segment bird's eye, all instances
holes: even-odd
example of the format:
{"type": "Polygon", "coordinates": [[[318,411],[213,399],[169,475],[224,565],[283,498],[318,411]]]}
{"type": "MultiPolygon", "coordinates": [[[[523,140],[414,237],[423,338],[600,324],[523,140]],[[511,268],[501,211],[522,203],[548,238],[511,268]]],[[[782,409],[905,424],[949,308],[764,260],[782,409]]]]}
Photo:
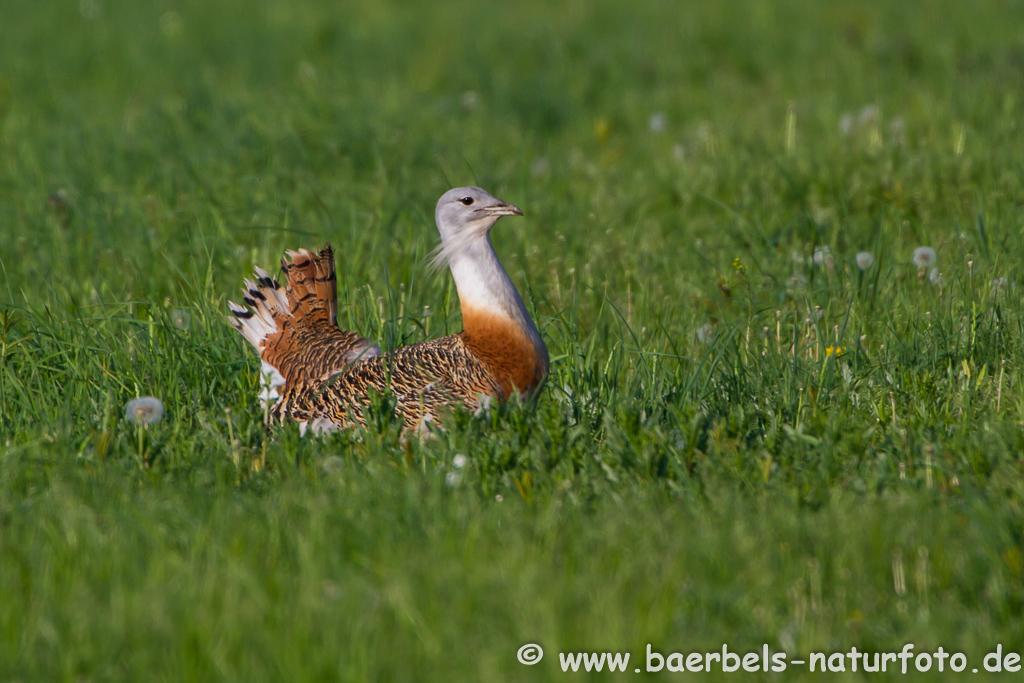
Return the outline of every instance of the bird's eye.
{"type": "Polygon", "coordinates": [[[467,196],[460,199],[459,200],[463,205],[468,206],[472,205],[474,202],[474,198],[470,197],[467,196]]]}

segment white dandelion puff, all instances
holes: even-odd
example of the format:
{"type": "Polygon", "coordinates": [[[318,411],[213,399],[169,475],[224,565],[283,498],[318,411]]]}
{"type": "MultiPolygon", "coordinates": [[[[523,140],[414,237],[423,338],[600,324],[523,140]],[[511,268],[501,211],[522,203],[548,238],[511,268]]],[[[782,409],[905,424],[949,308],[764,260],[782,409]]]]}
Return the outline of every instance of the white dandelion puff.
{"type": "Polygon", "coordinates": [[[902,146],[905,142],[905,123],[902,117],[896,116],[890,123],[890,132],[895,143],[902,146]]]}
{"type": "Polygon", "coordinates": [[[878,110],[876,106],[870,104],[863,107],[860,111],[858,117],[858,121],[861,126],[866,126],[874,123],[878,117],[878,110]]]}
{"type": "Polygon", "coordinates": [[[651,132],[660,133],[666,129],[667,119],[664,113],[660,112],[654,112],[649,119],[649,128],[651,132]]]}
{"type": "Polygon", "coordinates": [[[787,280],[787,287],[791,290],[802,290],[808,283],[807,279],[802,273],[796,273],[787,280]]]}
{"type": "Polygon", "coordinates": [[[162,418],[164,410],[163,404],[158,398],[146,396],[134,399],[128,402],[125,409],[125,420],[141,426],[147,426],[156,423],[162,418]]]}
{"type": "Polygon", "coordinates": [[[915,265],[921,268],[926,268],[933,265],[937,259],[936,251],[930,247],[924,246],[920,246],[914,250],[912,260],[915,265]]]}
{"type": "Polygon", "coordinates": [[[943,284],[944,280],[943,276],[940,271],[936,268],[932,268],[929,274],[929,279],[932,284],[939,286],[943,284]]]}
{"type": "Polygon", "coordinates": [[[460,106],[466,111],[472,111],[476,109],[479,103],[479,99],[478,94],[474,91],[465,91],[460,96],[460,106]]]}
{"type": "Polygon", "coordinates": [[[179,329],[184,330],[189,330],[191,326],[191,315],[189,311],[181,309],[177,309],[172,311],[170,315],[172,323],[179,329]]]}
{"type": "Polygon", "coordinates": [[[698,328],[695,334],[696,340],[701,344],[709,344],[712,340],[714,336],[714,332],[712,326],[709,324],[705,324],[698,328]]]}
{"type": "Polygon", "coordinates": [[[864,251],[857,253],[855,258],[857,267],[862,271],[866,271],[873,265],[874,259],[873,255],[869,252],[864,251]]]}
{"type": "Polygon", "coordinates": [[[456,454],[453,459],[453,466],[458,469],[462,469],[468,462],[468,458],[463,454],[456,454]]]}
{"type": "Polygon", "coordinates": [[[834,267],[834,261],[831,255],[830,247],[826,246],[818,246],[820,247],[815,247],[812,258],[812,262],[817,266],[825,265],[830,268],[834,267]]]}
{"type": "Polygon", "coordinates": [[[460,480],[460,475],[456,472],[447,472],[445,479],[447,486],[452,487],[457,486],[460,480]]]}
{"type": "Polygon", "coordinates": [[[852,133],[854,126],[854,118],[852,114],[846,113],[839,119],[839,127],[842,134],[849,135],[852,133]]]}

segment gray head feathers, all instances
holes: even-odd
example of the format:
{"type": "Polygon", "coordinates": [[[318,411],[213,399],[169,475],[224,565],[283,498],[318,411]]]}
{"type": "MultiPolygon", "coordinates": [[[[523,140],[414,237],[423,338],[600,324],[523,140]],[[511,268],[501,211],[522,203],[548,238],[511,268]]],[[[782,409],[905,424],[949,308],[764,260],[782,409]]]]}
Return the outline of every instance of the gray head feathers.
{"type": "Polygon", "coordinates": [[[435,218],[441,237],[441,244],[435,249],[431,258],[431,265],[436,268],[446,265],[450,265],[453,259],[464,253],[481,239],[485,239],[499,217],[509,215],[523,216],[521,209],[494,197],[479,187],[463,187],[450,190],[439,199],[436,207],[435,218]]]}

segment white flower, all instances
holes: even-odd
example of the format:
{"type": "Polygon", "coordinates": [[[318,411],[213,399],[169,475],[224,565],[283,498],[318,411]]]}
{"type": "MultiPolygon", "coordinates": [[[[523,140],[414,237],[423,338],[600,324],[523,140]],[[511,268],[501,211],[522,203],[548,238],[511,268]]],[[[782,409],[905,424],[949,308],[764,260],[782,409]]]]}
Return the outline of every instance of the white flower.
{"type": "Polygon", "coordinates": [[[929,274],[929,280],[934,284],[940,286],[944,283],[944,279],[940,271],[936,268],[932,268],[929,274]]]}
{"type": "Polygon", "coordinates": [[[172,311],[170,315],[172,323],[179,329],[186,330],[190,329],[191,323],[191,313],[187,310],[181,309],[177,309],[172,311]]]}
{"type": "Polygon", "coordinates": [[[324,473],[329,474],[333,474],[341,471],[344,467],[344,460],[339,456],[333,455],[328,457],[322,462],[320,466],[324,473]]]}
{"type": "Polygon", "coordinates": [[[313,64],[307,61],[301,61],[297,68],[297,78],[304,86],[311,86],[315,84],[317,79],[317,69],[313,64]]]}
{"type": "Polygon", "coordinates": [[[468,462],[468,458],[463,454],[456,454],[453,459],[453,466],[458,469],[462,469],[466,464],[468,462]]]}
{"type": "Polygon", "coordinates": [[[164,407],[161,401],[154,397],[141,397],[129,401],[125,409],[125,419],[138,425],[149,425],[158,422],[162,417],[164,411],[164,407]]]}
{"type": "Polygon", "coordinates": [[[912,260],[915,265],[919,267],[924,268],[931,266],[936,262],[937,258],[935,250],[930,247],[922,246],[915,249],[913,253],[912,260]]]}
{"type": "Polygon", "coordinates": [[[665,129],[667,120],[665,114],[661,112],[656,112],[649,118],[649,129],[655,133],[662,133],[665,129]]]}
{"type": "Polygon", "coordinates": [[[873,255],[869,252],[858,252],[855,257],[857,266],[862,272],[868,269],[873,265],[874,259],[873,255]]]}
{"type": "Polygon", "coordinates": [[[878,110],[876,106],[872,105],[866,105],[859,111],[858,120],[859,124],[863,126],[874,123],[878,116],[878,110]]]}
{"type": "Polygon", "coordinates": [[[500,494],[496,494],[495,498],[496,502],[502,502],[503,500],[503,496],[500,494]]]}
{"type": "Polygon", "coordinates": [[[464,110],[469,111],[476,109],[479,101],[478,94],[474,91],[464,91],[460,97],[460,104],[464,110]]]}
{"type": "Polygon", "coordinates": [[[900,145],[903,145],[905,141],[905,123],[902,117],[896,116],[890,123],[890,131],[895,142],[900,145]]]}

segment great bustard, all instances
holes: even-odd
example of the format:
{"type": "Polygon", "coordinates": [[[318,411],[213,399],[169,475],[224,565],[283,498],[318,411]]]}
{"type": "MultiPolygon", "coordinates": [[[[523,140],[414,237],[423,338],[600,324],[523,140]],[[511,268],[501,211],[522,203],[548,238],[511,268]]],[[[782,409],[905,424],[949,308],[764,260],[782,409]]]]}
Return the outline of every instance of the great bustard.
{"type": "Polygon", "coordinates": [[[526,396],[535,391],[549,371],[548,351],[520,296],[497,257],[488,234],[500,216],[522,216],[522,211],[476,187],[450,189],[437,203],[435,216],[441,239],[434,262],[450,267],[460,301],[464,329],[455,335],[406,346],[383,355],[377,345],[355,333],[337,328],[335,264],[330,244],[317,254],[304,249],[288,252],[281,265],[287,281],[284,288],[263,269],[255,267],[255,281],[245,280],[244,307],[231,302],[229,321],[256,349],[262,362],[263,382],[261,400],[274,402],[269,413],[275,421],[295,420],[318,433],[364,423],[363,411],[374,393],[390,393],[407,428],[421,427],[426,421],[437,421],[444,408],[459,405],[477,411],[494,399],[501,400],[517,394],[526,396]]]}

